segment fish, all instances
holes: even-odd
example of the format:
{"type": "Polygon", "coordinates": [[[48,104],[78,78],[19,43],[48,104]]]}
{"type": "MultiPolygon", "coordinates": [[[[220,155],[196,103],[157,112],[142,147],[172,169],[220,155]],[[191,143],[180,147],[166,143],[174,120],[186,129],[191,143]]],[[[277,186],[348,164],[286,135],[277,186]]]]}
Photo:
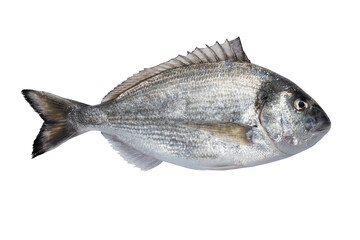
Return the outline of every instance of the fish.
{"type": "Polygon", "coordinates": [[[33,158],[51,150],[70,139],[89,131],[99,131],[110,143],[113,148],[129,163],[143,170],[149,170],[164,162],[196,170],[224,170],[255,166],[286,158],[310,148],[328,133],[331,127],[331,120],[315,100],[289,79],[263,67],[251,63],[244,51],[239,37],[231,41],[227,40],[220,45],[218,41],[214,45],[198,48],[151,68],[146,68],[118,85],[103,98],[100,104],[89,105],[65,98],[46,92],[27,89],[22,90],[22,94],[32,107],[40,116],[44,122],[33,144],[33,158]]]}

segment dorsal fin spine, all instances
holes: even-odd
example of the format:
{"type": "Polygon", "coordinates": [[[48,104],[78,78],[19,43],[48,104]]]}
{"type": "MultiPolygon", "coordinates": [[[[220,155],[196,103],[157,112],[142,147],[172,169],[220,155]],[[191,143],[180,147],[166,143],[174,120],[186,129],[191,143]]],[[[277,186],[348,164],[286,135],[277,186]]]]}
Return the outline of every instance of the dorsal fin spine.
{"type": "Polygon", "coordinates": [[[205,57],[208,62],[212,62],[212,61],[209,57],[208,55],[207,57],[207,53],[206,55],[203,50],[199,48],[194,49],[197,50],[205,57]]]}
{"type": "Polygon", "coordinates": [[[215,44],[218,45],[221,50],[225,56],[226,58],[230,58],[227,54],[226,52],[218,41],[217,40],[215,44]]]}
{"type": "Polygon", "coordinates": [[[220,61],[219,60],[219,58],[213,49],[207,45],[205,46],[208,48],[215,58],[216,62],[220,61]]]}
{"type": "Polygon", "coordinates": [[[236,55],[234,51],[231,46],[230,41],[229,43],[228,39],[226,39],[225,43],[227,43],[229,48],[230,48],[231,52],[232,52],[234,60],[237,61],[238,60],[236,55]]]}
{"type": "Polygon", "coordinates": [[[189,51],[188,54],[192,54],[194,56],[198,59],[199,59],[200,63],[203,63],[202,59],[194,52],[195,50],[191,53],[189,51]]]}
{"type": "Polygon", "coordinates": [[[186,61],[185,65],[186,63],[186,65],[190,65],[194,64],[190,59],[185,56],[181,55],[177,56],[186,61]]]}
{"type": "MultiPolygon", "coordinates": [[[[183,62],[179,59],[177,58],[179,57],[172,59],[172,60],[177,62],[181,64],[183,66],[187,66],[187,64],[183,62]]],[[[179,56],[180,56],[180,55],[179,54],[179,56]]]]}

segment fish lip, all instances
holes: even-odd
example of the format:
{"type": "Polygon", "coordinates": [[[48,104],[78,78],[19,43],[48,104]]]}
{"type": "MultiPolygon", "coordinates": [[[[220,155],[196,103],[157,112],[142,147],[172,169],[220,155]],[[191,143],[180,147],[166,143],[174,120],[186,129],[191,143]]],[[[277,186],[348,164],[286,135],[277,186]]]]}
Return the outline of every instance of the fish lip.
{"type": "Polygon", "coordinates": [[[321,133],[328,132],[330,130],[331,126],[331,122],[329,118],[325,115],[319,123],[314,126],[311,130],[311,132],[315,133],[317,132],[321,133]]]}
{"type": "Polygon", "coordinates": [[[320,127],[316,128],[316,131],[321,132],[328,130],[330,130],[330,128],[331,124],[328,125],[322,124],[320,127]]]}

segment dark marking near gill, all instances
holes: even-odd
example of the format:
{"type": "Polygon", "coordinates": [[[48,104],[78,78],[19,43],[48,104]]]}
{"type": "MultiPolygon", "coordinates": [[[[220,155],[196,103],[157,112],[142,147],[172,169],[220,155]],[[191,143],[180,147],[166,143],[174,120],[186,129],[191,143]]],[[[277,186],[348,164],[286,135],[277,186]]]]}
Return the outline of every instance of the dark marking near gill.
{"type": "Polygon", "coordinates": [[[255,110],[259,115],[261,112],[262,108],[266,102],[271,102],[271,101],[275,94],[276,96],[276,92],[281,92],[283,88],[282,85],[283,85],[280,80],[276,80],[278,81],[264,81],[261,85],[256,97],[255,103],[254,108],[255,106],[255,110]]]}
{"type": "Polygon", "coordinates": [[[264,90],[259,90],[255,103],[255,112],[259,114],[260,114],[262,107],[266,101],[267,101],[269,97],[267,93],[268,92],[262,91],[264,90]]]}

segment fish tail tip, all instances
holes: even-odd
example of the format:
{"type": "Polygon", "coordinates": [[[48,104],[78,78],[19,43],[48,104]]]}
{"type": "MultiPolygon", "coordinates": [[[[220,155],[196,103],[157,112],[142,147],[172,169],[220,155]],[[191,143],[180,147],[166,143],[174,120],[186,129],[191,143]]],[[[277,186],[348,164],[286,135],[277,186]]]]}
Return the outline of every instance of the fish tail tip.
{"type": "Polygon", "coordinates": [[[41,140],[43,139],[43,136],[42,136],[44,133],[42,129],[39,133],[38,137],[35,140],[33,146],[32,159],[33,159],[42,154],[46,152],[46,151],[41,140]]]}
{"type": "Polygon", "coordinates": [[[30,93],[33,92],[34,92],[34,90],[28,89],[25,89],[21,90],[22,95],[26,98],[28,98],[30,93]]]}

